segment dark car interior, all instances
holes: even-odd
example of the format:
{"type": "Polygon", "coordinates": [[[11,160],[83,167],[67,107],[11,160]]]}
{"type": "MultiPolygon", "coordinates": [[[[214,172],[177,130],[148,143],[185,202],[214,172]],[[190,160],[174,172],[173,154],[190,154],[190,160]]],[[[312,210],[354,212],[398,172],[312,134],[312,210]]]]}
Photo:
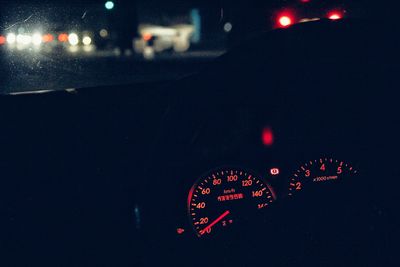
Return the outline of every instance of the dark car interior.
{"type": "Polygon", "coordinates": [[[350,19],[337,21],[320,20],[270,32],[233,49],[210,64],[199,73],[176,81],[80,89],[43,93],[0,96],[0,226],[1,266],[387,266],[395,264],[399,230],[398,200],[399,100],[398,70],[399,42],[396,26],[381,23],[350,19]],[[223,194],[214,198],[219,182],[224,186],[223,194]],[[269,202],[257,201],[265,196],[269,202]],[[199,219],[194,211],[203,215],[199,219]]]}

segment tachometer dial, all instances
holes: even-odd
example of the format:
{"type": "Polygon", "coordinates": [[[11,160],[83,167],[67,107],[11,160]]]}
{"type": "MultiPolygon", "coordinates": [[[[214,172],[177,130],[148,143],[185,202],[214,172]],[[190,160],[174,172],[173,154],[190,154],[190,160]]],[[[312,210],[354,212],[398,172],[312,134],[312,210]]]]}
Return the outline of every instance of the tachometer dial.
{"type": "Polygon", "coordinates": [[[342,161],[337,160],[330,158],[321,158],[319,159],[310,161],[304,164],[297,170],[295,172],[290,178],[288,191],[288,195],[290,196],[302,190],[323,184],[330,183],[338,180],[344,177],[352,174],[356,174],[358,172],[351,165],[342,161]]]}
{"type": "Polygon", "coordinates": [[[271,187],[256,174],[242,170],[230,168],[220,169],[208,173],[199,179],[190,190],[187,203],[190,220],[198,237],[216,232],[231,224],[240,222],[244,218],[248,218],[252,212],[268,207],[275,199],[275,195],[271,187]]]}

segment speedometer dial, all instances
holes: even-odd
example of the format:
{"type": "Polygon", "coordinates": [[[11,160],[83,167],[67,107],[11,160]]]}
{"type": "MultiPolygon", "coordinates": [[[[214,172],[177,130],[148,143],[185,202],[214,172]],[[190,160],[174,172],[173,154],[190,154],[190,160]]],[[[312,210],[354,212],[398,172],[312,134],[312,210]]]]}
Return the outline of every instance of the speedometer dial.
{"type": "Polygon", "coordinates": [[[289,182],[288,195],[290,196],[298,192],[303,190],[312,188],[316,186],[320,186],[324,184],[328,184],[341,179],[346,176],[358,173],[353,166],[343,161],[337,160],[330,158],[320,158],[320,159],[307,162],[301,166],[292,175],[289,182]]]}
{"type": "Polygon", "coordinates": [[[187,205],[190,219],[195,231],[198,236],[208,235],[219,231],[225,227],[229,227],[229,225],[238,223],[245,217],[251,216],[251,212],[266,208],[275,200],[275,195],[273,191],[267,183],[260,179],[258,175],[247,171],[231,168],[218,169],[203,176],[194,184],[189,193],[187,205]]]}

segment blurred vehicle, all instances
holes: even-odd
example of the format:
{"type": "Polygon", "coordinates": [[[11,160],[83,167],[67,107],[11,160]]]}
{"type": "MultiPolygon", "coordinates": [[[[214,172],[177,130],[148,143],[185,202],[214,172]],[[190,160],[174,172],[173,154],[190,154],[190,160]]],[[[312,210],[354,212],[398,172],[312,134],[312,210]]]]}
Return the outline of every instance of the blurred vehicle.
{"type": "Polygon", "coordinates": [[[179,25],[174,25],[169,27],[153,25],[139,25],[139,33],[140,37],[134,40],[134,48],[136,53],[143,54],[144,57],[149,59],[154,57],[156,53],[159,53],[168,50],[172,50],[177,53],[185,52],[189,50],[191,43],[191,39],[194,33],[195,29],[193,25],[187,24],[181,24],[179,25]]]}

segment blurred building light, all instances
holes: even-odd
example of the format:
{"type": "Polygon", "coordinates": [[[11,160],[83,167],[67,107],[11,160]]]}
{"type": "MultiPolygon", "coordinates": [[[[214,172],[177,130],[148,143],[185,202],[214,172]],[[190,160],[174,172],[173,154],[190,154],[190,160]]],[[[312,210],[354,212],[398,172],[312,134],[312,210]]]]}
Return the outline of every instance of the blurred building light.
{"type": "Polygon", "coordinates": [[[184,39],[180,38],[174,42],[173,47],[174,52],[180,53],[188,51],[190,47],[190,41],[188,39],[184,39]]]}
{"type": "Polygon", "coordinates": [[[86,46],[87,46],[91,45],[92,41],[91,37],[87,36],[84,36],[82,40],[82,43],[86,46]]]}
{"type": "Polygon", "coordinates": [[[40,33],[36,33],[32,35],[32,43],[37,46],[39,46],[42,42],[42,35],[40,33]]]}
{"type": "Polygon", "coordinates": [[[224,31],[228,33],[232,31],[233,25],[229,22],[228,22],[224,24],[224,31]]]}
{"type": "Polygon", "coordinates": [[[8,44],[14,44],[16,41],[16,35],[13,33],[11,33],[7,35],[6,39],[8,44]]]}
{"type": "Polygon", "coordinates": [[[54,41],[54,36],[51,34],[48,34],[44,35],[42,39],[44,43],[48,43],[54,41]]]}
{"type": "Polygon", "coordinates": [[[59,42],[67,42],[68,40],[68,34],[64,33],[60,33],[62,34],[59,34],[58,39],[59,42]]]}
{"type": "Polygon", "coordinates": [[[113,1],[107,1],[105,4],[105,8],[108,10],[112,10],[114,7],[115,6],[113,1]]]}
{"type": "Polygon", "coordinates": [[[105,29],[101,29],[99,33],[102,38],[107,38],[109,34],[107,30],[105,29]]]}
{"type": "Polygon", "coordinates": [[[73,46],[75,46],[79,44],[79,38],[77,34],[76,33],[72,33],[68,35],[68,39],[69,43],[73,46]]]}
{"type": "Polygon", "coordinates": [[[5,37],[1,35],[0,36],[0,45],[4,45],[6,42],[6,37],[5,37]]]}
{"type": "Polygon", "coordinates": [[[146,60],[153,60],[155,57],[155,52],[153,48],[148,46],[147,46],[144,48],[143,55],[146,60]]]}
{"type": "Polygon", "coordinates": [[[190,14],[191,20],[191,24],[193,25],[194,29],[193,36],[192,34],[191,41],[194,43],[199,43],[201,39],[202,35],[202,17],[199,9],[197,8],[195,8],[191,10],[190,14]]]}

